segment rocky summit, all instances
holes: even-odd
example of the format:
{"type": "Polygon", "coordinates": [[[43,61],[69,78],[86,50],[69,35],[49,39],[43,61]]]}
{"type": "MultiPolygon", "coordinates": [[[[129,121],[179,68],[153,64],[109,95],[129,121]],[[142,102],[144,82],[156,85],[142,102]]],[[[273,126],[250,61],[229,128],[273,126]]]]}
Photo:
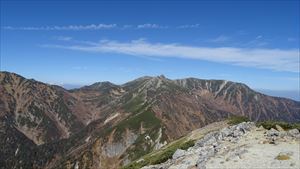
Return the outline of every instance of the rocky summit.
{"type": "MultiPolygon", "coordinates": [[[[9,72],[0,72],[0,168],[34,168],[38,169],[47,168],[74,168],[79,169],[92,168],[115,169],[127,166],[144,156],[162,149],[178,139],[182,149],[193,143],[180,140],[193,131],[199,129],[212,130],[211,124],[222,121],[235,116],[242,116],[254,122],[273,120],[289,122],[300,122],[300,102],[289,99],[268,96],[255,91],[244,84],[223,80],[207,80],[191,78],[172,80],[163,76],[151,77],[147,76],[139,78],[121,85],[117,85],[109,82],[98,82],[91,85],[71,90],[30,79],[25,78],[20,75],[9,72]]],[[[251,136],[252,131],[256,130],[252,123],[243,123],[243,124],[227,128],[218,133],[211,133],[201,140],[197,141],[194,147],[187,150],[178,150],[173,154],[169,153],[167,157],[174,155],[172,161],[160,165],[171,167],[177,165],[184,167],[188,166],[199,167],[204,166],[213,168],[221,164],[230,166],[238,163],[229,163],[239,159],[232,158],[227,149],[240,143],[248,144],[246,138],[251,136]],[[218,156],[227,158],[218,160],[218,156]],[[225,153],[224,156],[219,153],[225,153]]],[[[257,135],[247,139],[253,142],[253,137],[257,137],[257,142],[271,142],[272,144],[259,144],[248,151],[259,155],[254,149],[263,146],[281,145],[283,139],[291,137],[291,133],[297,134],[296,130],[285,133],[278,128],[267,132],[265,137],[262,131],[253,132],[257,135]],[[268,140],[260,140],[264,138],[268,140]]],[[[297,153],[288,154],[292,160],[297,153]]],[[[292,150],[281,150],[282,155],[292,150]]],[[[244,154],[244,151],[240,150],[240,154],[244,154]]],[[[273,159],[275,166],[277,161],[273,159]]],[[[299,163],[295,162],[294,167],[299,163]]]]}
{"type": "Polygon", "coordinates": [[[299,163],[300,153],[299,145],[300,143],[300,134],[298,129],[292,129],[287,131],[271,129],[267,130],[262,127],[256,127],[253,122],[244,122],[237,125],[227,127],[218,131],[212,132],[206,135],[201,139],[197,140],[195,145],[185,150],[177,149],[172,158],[162,164],[146,166],[142,169],[203,169],[226,168],[230,169],[233,168],[276,168],[280,169],[285,168],[300,168],[300,161],[299,163]]]}

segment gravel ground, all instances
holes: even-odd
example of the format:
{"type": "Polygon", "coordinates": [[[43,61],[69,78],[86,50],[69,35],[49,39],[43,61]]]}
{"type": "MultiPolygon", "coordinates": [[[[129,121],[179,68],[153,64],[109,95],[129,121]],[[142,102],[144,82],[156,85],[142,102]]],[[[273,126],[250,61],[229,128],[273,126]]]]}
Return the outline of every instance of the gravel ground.
{"type": "Polygon", "coordinates": [[[291,168],[300,169],[300,146],[299,139],[297,140],[294,138],[278,138],[275,142],[271,142],[264,134],[266,130],[261,130],[257,129],[253,130],[240,139],[237,143],[228,142],[226,141],[222,143],[228,148],[220,152],[214,157],[210,158],[206,164],[206,169],[225,168],[231,169],[238,168],[255,168],[266,169],[268,168],[273,169],[277,168],[280,169],[291,168]],[[289,156],[289,159],[283,160],[279,160],[275,158],[280,154],[289,156]],[[241,152],[243,153],[236,153],[241,152]]]}
{"type": "MultiPolygon", "coordinates": [[[[171,159],[166,162],[161,164],[143,167],[143,169],[300,169],[300,135],[299,130],[295,129],[288,131],[284,131],[279,125],[276,131],[275,129],[267,130],[261,127],[257,128],[253,123],[249,122],[223,128],[219,131],[215,131],[205,135],[202,139],[198,140],[195,145],[187,150],[177,150],[171,159]]],[[[193,139],[198,137],[203,129],[194,132],[190,135],[193,139]]]]}

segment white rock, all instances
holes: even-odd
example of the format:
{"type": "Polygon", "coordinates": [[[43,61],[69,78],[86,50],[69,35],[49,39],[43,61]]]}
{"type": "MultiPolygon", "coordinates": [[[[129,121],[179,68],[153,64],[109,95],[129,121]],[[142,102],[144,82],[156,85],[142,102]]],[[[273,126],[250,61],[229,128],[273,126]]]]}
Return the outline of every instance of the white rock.
{"type": "Polygon", "coordinates": [[[284,129],[280,126],[279,125],[275,125],[275,128],[280,132],[284,131],[284,129]]]}
{"type": "Polygon", "coordinates": [[[201,147],[209,145],[213,145],[212,144],[217,142],[217,139],[215,137],[216,133],[209,133],[211,134],[207,134],[206,137],[205,135],[203,139],[197,141],[196,144],[197,146],[201,147]]]}
{"type": "Polygon", "coordinates": [[[185,150],[177,149],[175,153],[173,154],[172,159],[177,159],[185,155],[186,151],[185,150]]]}
{"type": "Polygon", "coordinates": [[[17,148],[15,152],[15,156],[18,154],[19,150],[19,148],[17,148]]]}
{"type": "Polygon", "coordinates": [[[266,135],[269,137],[275,136],[279,136],[280,134],[280,132],[272,128],[266,132],[266,135]]]}
{"type": "Polygon", "coordinates": [[[222,134],[222,137],[226,137],[232,134],[234,132],[228,128],[223,128],[225,129],[222,129],[220,133],[222,134]]]}
{"type": "Polygon", "coordinates": [[[79,164],[77,160],[74,167],[74,169],[79,169],[79,164]]]}
{"type": "Polygon", "coordinates": [[[297,129],[292,129],[288,131],[288,134],[293,137],[299,137],[300,135],[299,130],[297,129]]]}

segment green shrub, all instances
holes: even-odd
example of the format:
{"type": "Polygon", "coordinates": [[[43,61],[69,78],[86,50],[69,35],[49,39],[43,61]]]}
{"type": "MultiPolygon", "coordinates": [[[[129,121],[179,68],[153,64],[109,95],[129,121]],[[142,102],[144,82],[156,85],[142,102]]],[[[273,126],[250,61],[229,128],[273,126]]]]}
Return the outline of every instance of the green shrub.
{"type": "Polygon", "coordinates": [[[159,164],[164,162],[172,158],[173,155],[177,149],[181,149],[186,150],[190,147],[194,146],[195,142],[194,140],[187,140],[189,141],[182,140],[178,140],[164,149],[158,150],[158,152],[148,154],[143,157],[144,160],[140,162],[133,162],[130,164],[122,168],[123,169],[138,169],[144,167],[142,166],[150,165],[159,164]]]}
{"type": "Polygon", "coordinates": [[[239,116],[233,115],[235,116],[231,116],[228,120],[229,120],[228,123],[230,125],[235,125],[243,122],[247,122],[250,121],[248,117],[243,116],[239,116]]]}
{"type": "Polygon", "coordinates": [[[154,157],[150,163],[151,164],[159,164],[164,162],[171,158],[172,158],[172,156],[175,152],[177,149],[171,148],[173,149],[169,149],[158,155],[159,156],[154,157]]]}
{"type": "Polygon", "coordinates": [[[258,122],[256,125],[257,127],[262,126],[266,129],[276,128],[276,124],[277,125],[281,126],[284,130],[296,129],[300,130],[300,123],[289,123],[281,121],[261,121],[263,122],[258,122]]]}
{"type": "Polygon", "coordinates": [[[194,140],[190,140],[186,142],[184,142],[184,143],[180,145],[179,149],[186,150],[190,147],[193,147],[195,145],[195,141],[194,140]]]}
{"type": "Polygon", "coordinates": [[[290,158],[290,156],[288,155],[282,154],[284,155],[279,155],[274,159],[281,160],[289,160],[290,158]]]}

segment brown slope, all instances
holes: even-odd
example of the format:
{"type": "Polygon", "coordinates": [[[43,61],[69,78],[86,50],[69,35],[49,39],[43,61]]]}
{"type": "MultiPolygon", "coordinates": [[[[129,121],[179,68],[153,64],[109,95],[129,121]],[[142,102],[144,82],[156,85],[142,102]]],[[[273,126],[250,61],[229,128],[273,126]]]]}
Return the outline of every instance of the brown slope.
{"type": "MultiPolygon", "coordinates": [[[[36,149],[43,154],[48,154],[38,159],[32,159],[34,164],[40,164],[39,167],[56,168],[61,168],[74,167],[77,165],[81,168],[117,168],[155,149],[159,143],[168,142],[188,133],[190,131],[215,121],[218,121],[234,114],[247,116],[254,120],[275,119],[290,121],[295,121],[299,120],[299,103],[291,100],[271,97],[256,92],[242,84],[217,80],[204,80],[189,78],[190,79],[174,80],[167,79],[163,76],[157,77],[143,77],[120,86],[106,82],[98,83],[68,92],[63,89],[55,87],[55,90],[65,93],[64,102],[70,101],[84,109],[86,108],[88,113],[83,113],[73,106],[70,106],[70,110],[79,121],[88,125],[84,128],[67,139],[61,140],[57,142],[52,142],[36,149]],[[148,136],[151,138],[152,142],[148,139],[144,139],[148,136]]],[[[9,92],[3,92],[6,100],[2,101],[2,106],[9,110],[14,107],[14,99],[9,92]]],[[[41,99],[41,97],[35,97],[35,99],[41,99]]],[[[51,111],[54,107],[49,108],[51,111]]]]}
{"type": "MultiPolygon", "coordinates": [[[[222,81],[223,80],[203,80],[190,78],[181,80],[172,80],[168,79],[163,76],[157,77],[143,77],[116,87],[123,90],[123,94],[119,95],[117,99],[113,99],[114,104],[109,105],[111,109],[110,114],[119,113],[123,115],[118,122],[112,124],[111,133],[99,138],[101,143],[97,142],[93,142],[89,148],[81,155],[72,155],[72,160],[71,164],[81,164],[88,159],[91,168],[95,168],[100,167],[91,164],[100,164],[101,167],[108,168],[115,168],[137,158],[134,154],[142,155],[154,149],[157,144],[153,144],[148,147],[144,136],[150,135],[152,141],[158,139],[157,143],[165,143],[178,138],[184,135],[190,131],[216,121],[226,118],[231,115],[240,115],[247,116],[254,120],[276,119],[278,120],[295,121],[299,120],[299,103],[291,100],[271,97],[255,92],[245,85],[238,83],[222,81]],[[124,127],[123,132],[130,131],[135,139],[130,145],[126,144],[126,140],[131,139],[126,134],[122,136],[122,132],[120,132],[120,126],[124,127]],[[158,132],[162,131],[161,137],[158,138],[158,132]],[[156,127],[150,127],[146,124],[149,123],[156,127]],[[280,115],[277,112],[285,112],[280,115]],[[139,115],[146,117],[142,119],[139,115]],[[152,115],[156,120],[151,119],[152,115]],[[143,148],[145,151],[138,151],[143,148]],[[96,160],[101,159],[102,163],[96,160]],[[114,165],[110,164],[113,160],[114,165]],[[86,154],[89,154],[89,159],[86,154]]],[[[109,118],[109,116],[104,117],[109,118]]]]}
{"type": "Polygon", "coordinates": [[[23,77],[13,73],[4,72],[0,72],[0,107],[1,117],[7,117],[11,118],[15,128],[32,140],[37,144],[41,144],[68,137],[84,126],[84,118],[86,110],[82,108],[81,103],[69,93],[65,90],[56,86],[49,85],[33,80],[28,80],[23,77]]]}
{"type": "Polygon", "coordinates": [[[97,120],[97,119],[105,117],[105,113],[110,112],[111,105],[122,96],[125,92],[125,90],[121,87],[117,85],[113,84],[109,82],[98,82],[89,86],[85,86],[81,88],[77,89],[71,90],[70,91],[76,98],[80,100],[84,103],[85,107],[89,107],[89,108],[91,115],[90,119],[87,123],[97,120]]]}
{"type": "Polygon", "coordinates": [[[252,121],[267,120],[282,120],[292,122],[298,122],[300,119],[300,102],[294,101],[290,99],[281,98],[277,97],[273,97],[262,94],[251,89],[244,84],[221,80],[203,80],[190,78],[188,79],[176,80],[175,82],[180,85],[188,89],[194,96],[203,98],[212,102],[218,107],[223,110],[237,115],[248,116],[252,121]]]}

